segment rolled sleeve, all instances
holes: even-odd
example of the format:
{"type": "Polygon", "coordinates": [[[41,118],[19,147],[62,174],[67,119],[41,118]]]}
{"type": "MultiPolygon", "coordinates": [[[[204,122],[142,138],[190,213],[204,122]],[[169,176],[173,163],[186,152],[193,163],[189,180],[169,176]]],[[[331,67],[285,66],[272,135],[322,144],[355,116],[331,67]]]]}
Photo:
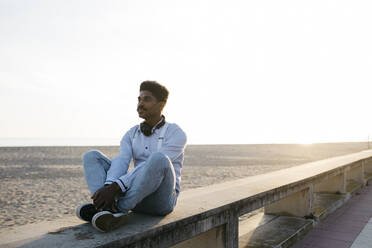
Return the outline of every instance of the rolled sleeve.
{"type": "Polygon", "coordinates": [[[126,192],[128,189],[128,188],[123,181],[119,178],[120,179],[118,179],[115,181],[119,186],[120,187],[122,192],[126,192]]]}
{"type": "Polygon", "coordinates": [[[139,168],[143,166],[144,164],[144,163],[142,164],[137,166],[132,170],[124,175],[121,176],[114,182],[118,183],[119,186],[122,190],[124,192],[131,188],[133,179],[135,178],[137,171],[138,173],[139,168]]]}

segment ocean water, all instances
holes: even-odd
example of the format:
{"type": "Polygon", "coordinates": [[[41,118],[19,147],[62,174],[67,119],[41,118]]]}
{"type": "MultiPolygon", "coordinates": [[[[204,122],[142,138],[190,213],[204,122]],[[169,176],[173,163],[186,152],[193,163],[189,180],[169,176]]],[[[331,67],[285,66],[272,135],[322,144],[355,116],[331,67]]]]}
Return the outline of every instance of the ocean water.
{"type": "Polygon", "coordinates": [[[0,147],[14,147],[37,146],[116,146],[120,145],[120,138],[115,139],[103,138],[70,138],[66,139],[58,138],[60,139],[42,138],[0,138],[0,147]]]}
{"type": "MultiPolygon", "coordinates": [[[[17,147],[48,146],[119,146],[120,144],[121,137],[115,138],[52,138],[0,138],[0,147],[17,147]]],[[[341,142],[332,142],[330,143],[326,142],[314,143],[317,144],[344,144],[357,143],[364,144],[365,148],[368,149],[372,148],[372,142],[368,140],[364,142],[357,141],[341,142]]],[[[285,142],[281,143],[276,142],[270,143],[263,143],[257,142],[259,143],[234,144],[237,145],[266,145],[270,144],[275,145],[275,144],[280,145],[285,144],[292,145],[300,145],[311,146],[315,144],[308,143],[289,143],[285,142]]],[[[215,145],[206,143],[204,144],[187,144],[190,145],[215,145]]],[[[225,144],[214,144],[217,145],[227,145],[225,144]]],[[[226,144],[229,145],[235,145],[233,144],[226,144]]]]}

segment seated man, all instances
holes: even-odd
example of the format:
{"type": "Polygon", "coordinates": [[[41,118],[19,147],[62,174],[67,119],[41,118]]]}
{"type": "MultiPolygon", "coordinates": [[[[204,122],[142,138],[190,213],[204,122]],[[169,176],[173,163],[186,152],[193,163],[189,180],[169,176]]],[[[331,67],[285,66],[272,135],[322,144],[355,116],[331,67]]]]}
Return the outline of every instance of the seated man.
{"type": "Polygon", "coordinates": [[[180,191],[181,170],[183,162],[186,143],[186,135],[178,125],[166,122],[162,112],[167,100],[169,92],[165,87],[154,81],[145,81],[140,86],[140,93],[138,98],[137,113],[145,121],[127,131],[121,141],[119,154],[112,161],[104,155],[98,151],[89,151],[83,156],[84,173],[93,203],[83,204],[77,208],[76,213],[79,218],[86,221],[90,221],[95,228],[103,232],[109,231],[117,226],[122,216],[131,210],[137,212],[156,215],[165,215],[173,211],[180,191]],[[133,157],[134,169],[128,172],[129,163],[133,157]]]}

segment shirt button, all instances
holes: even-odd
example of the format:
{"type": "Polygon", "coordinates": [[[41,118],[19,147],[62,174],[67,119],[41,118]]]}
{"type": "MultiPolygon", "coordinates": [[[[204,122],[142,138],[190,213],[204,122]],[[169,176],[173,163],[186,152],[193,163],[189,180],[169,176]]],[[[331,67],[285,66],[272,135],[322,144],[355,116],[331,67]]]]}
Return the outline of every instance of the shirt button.
{"type": "Polygon", "coordinates": [[[148,149],[147,145],[145,148],[146,149],[148,149]]]}

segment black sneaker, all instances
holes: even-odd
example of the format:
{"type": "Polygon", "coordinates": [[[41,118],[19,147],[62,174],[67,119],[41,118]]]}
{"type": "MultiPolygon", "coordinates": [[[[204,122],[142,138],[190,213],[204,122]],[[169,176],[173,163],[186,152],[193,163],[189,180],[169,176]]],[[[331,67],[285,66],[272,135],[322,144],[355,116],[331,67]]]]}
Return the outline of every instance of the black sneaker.
{"type": "Polygon", "coordinates": [[[117,228],[121,223],[122,225],[124,218],[122,218],[128,214],[120,213],[112,213],[109,211],[101,211],[94,215],[92,219],[92,225],[98,230],[102,232],[107,232],[117,228]]]}
{"type": "Polygon", "coordinates": [[[80,219],[89,222],[91,222],[94,215],[98,212],[93,204],[89,203],[85,203],[87,204],[83,204],[77,207],[76,212],[76,216],[80,219]]]}

